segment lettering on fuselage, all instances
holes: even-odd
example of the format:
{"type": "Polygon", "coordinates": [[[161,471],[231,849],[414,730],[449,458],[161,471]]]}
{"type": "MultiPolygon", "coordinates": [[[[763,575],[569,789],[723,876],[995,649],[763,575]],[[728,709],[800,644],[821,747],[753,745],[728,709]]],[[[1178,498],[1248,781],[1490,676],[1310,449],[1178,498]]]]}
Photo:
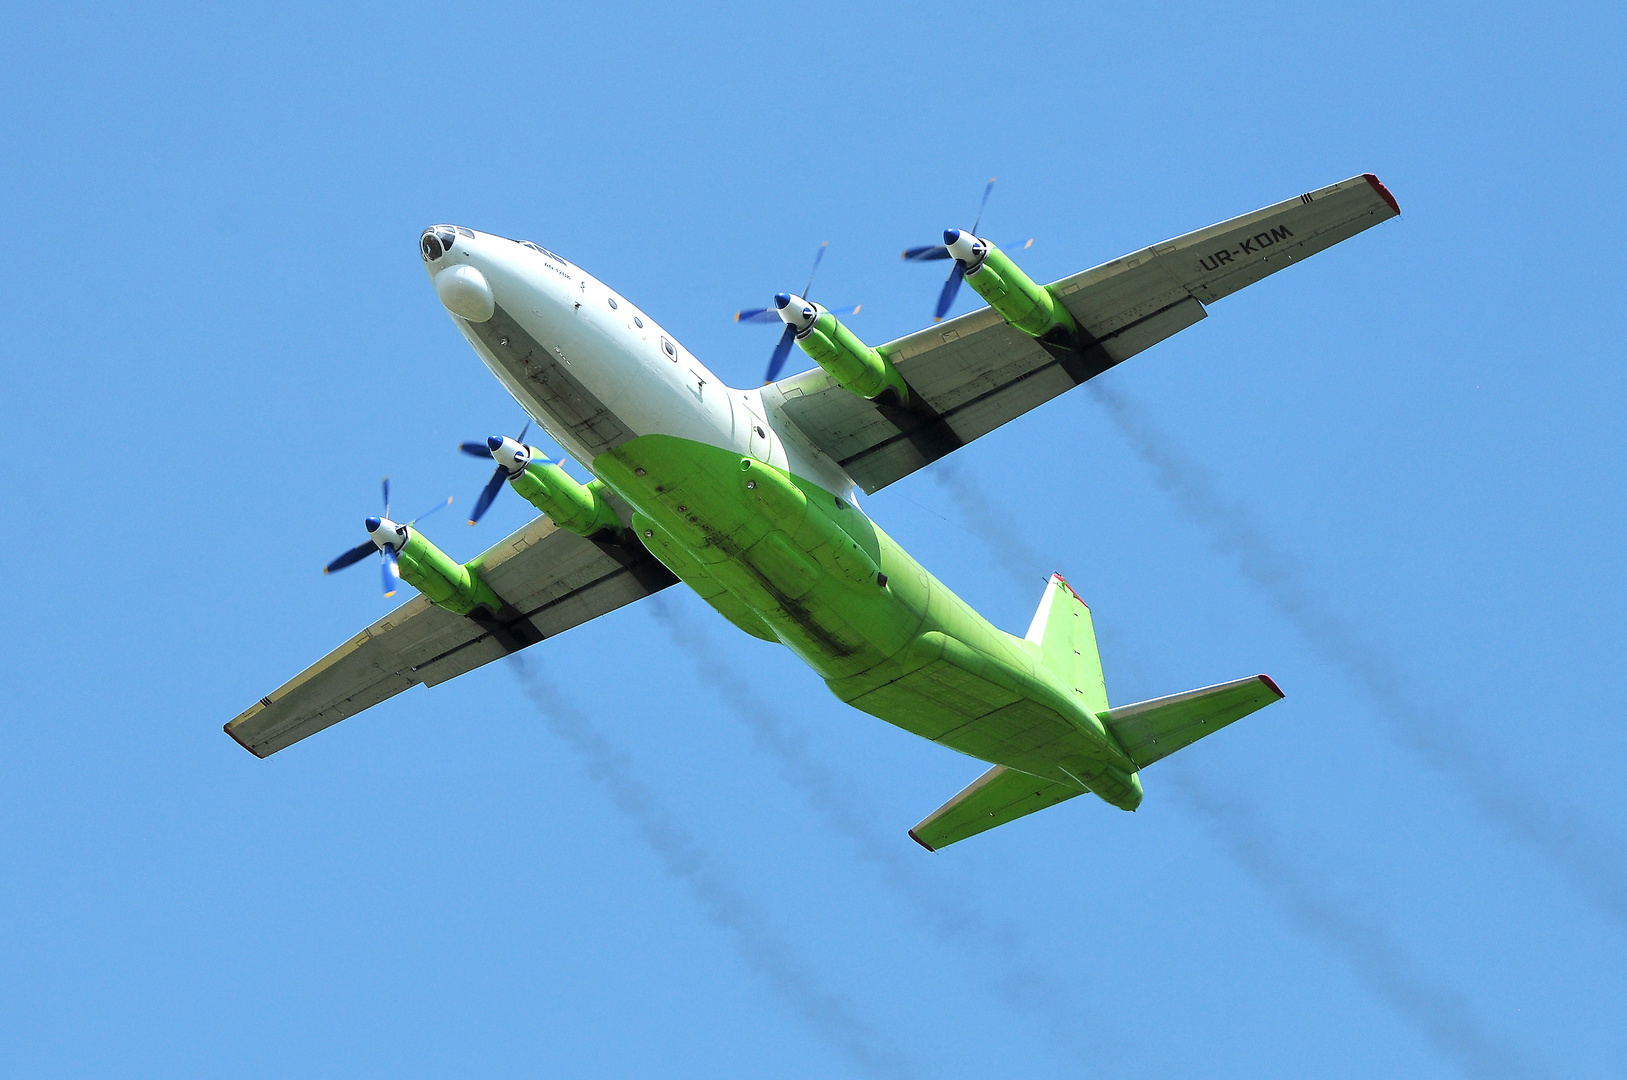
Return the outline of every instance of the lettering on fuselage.
{"type": "Polygon", "coordinates": [[[1236,247],[1220,250],[1200,258],[1200,266],[1203,270],[1212,272],[1246,255],[1257,254],[1262,250],[1295,235],[1285,226],[1279,226],[1242,239],[1236,247]]]}

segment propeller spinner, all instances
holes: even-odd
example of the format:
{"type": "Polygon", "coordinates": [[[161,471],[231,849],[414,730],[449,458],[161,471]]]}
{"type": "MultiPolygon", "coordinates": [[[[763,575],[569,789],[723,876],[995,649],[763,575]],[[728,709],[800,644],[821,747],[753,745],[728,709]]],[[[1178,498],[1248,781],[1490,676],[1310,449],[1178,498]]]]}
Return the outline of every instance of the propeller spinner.
{"type": "Polygon", "coordinates": [[[382,578],[385,597],[393,596],[400,581],[400,574],[397,553],[409,540],[410,526],[448,505],[453,501],[451,496],[408,522],[399,524],[390,519],[390,484],[387,475],[382,482],[384,515],[366,518],[364,524],[370,538],[331,561],[324,569],[325,574],[351,566],[376,551],[380,554],[382,562],[382,578]]]}
{"type": "MultiPolygon", "coordinates": [[[[774,382],[784,365],[795,337],[809,326],[816,315],[810,315],[802,322],[795,322],[785,314],[787,305],[793,302],[800,306],[812,307],[811,301],[805,299],[809,294],[813,279],[828,244],[827,240],[820,244],[807,282],[799,297],[784,293],[776,294],[774,307],[746,309],[736,312],[735,322],[771,324],[784,321],[784,329],[771,355],[764,381],[765,385],[774,382]]],[[[857,313],[863,305],[854,305],[839,309],[827,309],[833,316],[857,313]]]]}

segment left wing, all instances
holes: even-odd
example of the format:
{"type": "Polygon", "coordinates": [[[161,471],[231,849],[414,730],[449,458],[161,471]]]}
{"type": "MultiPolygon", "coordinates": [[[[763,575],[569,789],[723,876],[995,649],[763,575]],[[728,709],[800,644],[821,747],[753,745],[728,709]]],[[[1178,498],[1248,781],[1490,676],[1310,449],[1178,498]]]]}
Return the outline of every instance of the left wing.
{"type": "Polygon", "coordinates": [[[438,607],[420,595],[397,608],[225,725],[225,731],[252,753],[262,758],[417,684],[435,685],[674,584],[678,579],[642,547],[595,542],[558,528],[541,516],[488,551],[480,560],[481,575],[506,606],[501,616],[464,617],[438,607]]]}
{"type": "Polygon", "coordinates": [[[871,494],[1206,317],[1206,305],[1400,213],[1394,199],[1374,175],[1364,174],[1155,245],[1050,284],[1050,288],[1073,315],[1085,337],[1081,350],[1050,350],[986,307],[877,347],[896,367],[911,390],[912,408],[879,405],[846,391],[819,367],[764,387],[764,406],[781,414],[842,467],[861,489],[871,494]]]}

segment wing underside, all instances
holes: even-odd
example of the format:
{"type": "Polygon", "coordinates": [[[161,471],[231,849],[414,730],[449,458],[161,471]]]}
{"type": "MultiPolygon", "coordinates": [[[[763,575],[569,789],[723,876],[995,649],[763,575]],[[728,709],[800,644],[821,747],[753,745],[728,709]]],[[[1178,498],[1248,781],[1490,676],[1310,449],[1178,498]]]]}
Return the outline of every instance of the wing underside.
{"type": "Polygon", "coordinates": [[[227,733],[258,757],[264,757],[420,683],[430,687],[620,607],[675,583],[677,579],[641,547],[594,542],[558,528],[540,517],[487,552],[481,559],[481,575],[506,605],[504,618],[459,616],[417,596],[361,632],[224,726],[227,733]]]}
{"type": "Polygon", "coordinates": [[[1365,174],[1119,258],[1051,284],[1089,339],[1080,352],[1053,353],[986,307],[879,347],[904,377],[918,406],[908,409],[878,405],[845,391],[819,367],[773,384],[764,391],[765,406],[782,414],[843,467],[863,491],[873,492],[943,456],[1206,317],[1205,305],[1398,214],[1394,200],[1373,176],[1365,174]]]}

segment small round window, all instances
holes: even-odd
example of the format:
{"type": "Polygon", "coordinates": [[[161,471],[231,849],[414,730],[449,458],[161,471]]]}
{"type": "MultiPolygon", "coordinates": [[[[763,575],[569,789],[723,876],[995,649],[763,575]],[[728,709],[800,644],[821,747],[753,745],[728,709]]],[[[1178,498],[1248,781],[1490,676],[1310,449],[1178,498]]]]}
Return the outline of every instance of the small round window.
{"type": "Polygon", "coordinates": [[[618,308],[619,306],[615,298],[613,297],[609,297],[608,300],[609,307],[614,310],[618,308]]]}
{"type": "Polygon", "coordinates": [[[675,362],[677,359],[675,346],[665,338],[662,338],[662,348],[666,355],[675,362]]]}
{"type": "Polygon", "coordinates": [[[635,315],[633,321],[637,328],[643,328],[644,325],[641,318],[635,315]]]}

